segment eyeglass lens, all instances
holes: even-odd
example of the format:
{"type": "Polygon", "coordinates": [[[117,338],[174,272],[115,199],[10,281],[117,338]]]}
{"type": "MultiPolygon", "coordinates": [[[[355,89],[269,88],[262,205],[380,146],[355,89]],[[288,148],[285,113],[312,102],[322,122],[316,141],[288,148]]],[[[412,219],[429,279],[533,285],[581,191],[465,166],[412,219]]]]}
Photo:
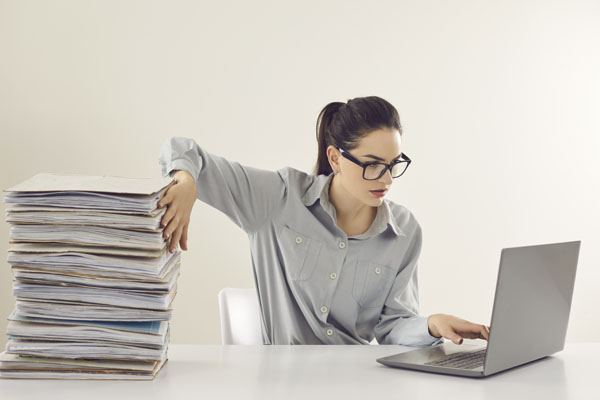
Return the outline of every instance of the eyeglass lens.
{"type": "MultiPolygon", "coordinates": [[[[383,175],[385,169],[386,169],[387,165],[378,163],[369,165],[365,168],[364,175],[365,179],[376,179],[383,175]]],[[[392,177],[394,178],[398,177],[403,174],[407,167],[408,163],[404,162],[400,162],[395,164],[392,168],[392,177]]]]}

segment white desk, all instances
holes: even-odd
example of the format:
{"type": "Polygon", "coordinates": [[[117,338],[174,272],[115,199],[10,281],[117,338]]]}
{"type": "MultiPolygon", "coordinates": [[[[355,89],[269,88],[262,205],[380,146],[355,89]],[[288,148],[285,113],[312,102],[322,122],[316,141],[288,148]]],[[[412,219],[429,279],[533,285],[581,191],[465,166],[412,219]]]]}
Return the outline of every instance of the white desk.
{"type": "Polygon", "coordinates": [[[403,347],[386,345],[360,346],[231,346],[209,345],[171,345],[169,349],[169,361],[154,381],[110,381],[0,380],[0,399],[92,399],[113,400],[118,398],[139,399],[264,399],[290,400],[295,399],[445,399],[595,399],[600,398],[598,386],[598,367],[594,360],[600,356],[600,343],[585,344],[566,344],[565,350],[545,359],[482,379],[449,376],[390,368],[380,365],[374,359],[402,351],[403,347]]]}

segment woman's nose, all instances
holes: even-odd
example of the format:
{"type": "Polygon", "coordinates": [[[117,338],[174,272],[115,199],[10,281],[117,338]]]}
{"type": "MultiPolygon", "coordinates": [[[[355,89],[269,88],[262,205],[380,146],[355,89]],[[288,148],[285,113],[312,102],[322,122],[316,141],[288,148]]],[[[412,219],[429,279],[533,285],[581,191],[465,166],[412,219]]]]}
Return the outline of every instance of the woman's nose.
{"type": "Polygon", "coordinates": [[[391,175],[391,171],[388,169],[387,169],[383,176],[379,180],[389,186],[393,181],[393,179],[391,175]]]}

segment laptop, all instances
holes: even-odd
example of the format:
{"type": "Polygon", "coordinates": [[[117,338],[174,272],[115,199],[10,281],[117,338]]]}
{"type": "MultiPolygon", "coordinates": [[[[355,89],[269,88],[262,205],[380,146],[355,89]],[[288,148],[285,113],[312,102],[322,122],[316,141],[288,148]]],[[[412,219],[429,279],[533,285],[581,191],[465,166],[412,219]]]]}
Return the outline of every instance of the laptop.
{"type": "Polygon", "coordinates": [[[489,335],[487,345],[464,344],[458,345],[448,341],[431,347],[421,348],[375,360],[385,366],[446,374],[473,377],[484,377],[546,357],[564,349],[565,340],[572,299],[576,271],[581,241],[565,242],[502,249],[489,335]]]}

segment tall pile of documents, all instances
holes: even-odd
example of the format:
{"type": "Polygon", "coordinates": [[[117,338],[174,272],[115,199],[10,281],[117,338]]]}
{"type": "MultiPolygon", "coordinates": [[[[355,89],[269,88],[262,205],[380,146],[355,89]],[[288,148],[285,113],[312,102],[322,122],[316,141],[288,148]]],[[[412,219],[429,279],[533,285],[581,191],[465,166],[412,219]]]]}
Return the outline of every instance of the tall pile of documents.
{"type": "Polygon", "coordinates": [[[157,203],[173,182],[171,178],[139,179],[49,174],[39,174],[5,191],[6,220],[10,225],[8,260],[14,274],[13,293],[16,298],[15,308],[8,318],[8,340],[5,351],[0,354],[0,377],[13,378],[86,379],[153,379],[166,361],[172,302],[175,296],[180,267],[181,251],[170,253],[162,236],[161,220],[167,208],[157,208],[157,203]]]}

